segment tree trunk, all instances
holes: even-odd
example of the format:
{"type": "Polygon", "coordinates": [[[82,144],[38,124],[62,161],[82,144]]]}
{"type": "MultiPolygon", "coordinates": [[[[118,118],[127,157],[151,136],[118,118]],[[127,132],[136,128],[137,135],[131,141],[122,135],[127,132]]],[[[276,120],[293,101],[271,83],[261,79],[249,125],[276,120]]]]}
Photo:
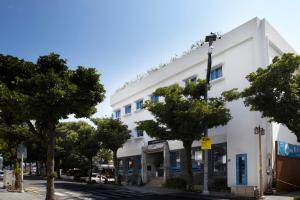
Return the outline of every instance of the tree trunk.
{"type": "Polygon", "coordinates": [[[187,178],[187,190],[192,190],[194,185],[193,182],[192,164],[191,155],[191,148],[192,142],[183,142],[184,149],[185,155],[185,167],[184,172],[187,178]]]}
{"type": "Polygon", "coordinates": [[[118,174],[119,168],[117,158],[117,151],[113,151],[113,157],[114,171],[115,180],[115,184],[119,184],[119,178],[118,174]]]}
{"type": "Polygon", "coordinates": [[[15,188],[13,189],[17,190],[20,190],[21,188],[21,180],[20,173],[21,169],[20,171],[20,166],[18,161],[16,158],[15,162],[15,166],[13,167],[15,167],[14,171],[15,177],[15,188]]]}
{"type": "Polygon", "coordinates": [[[55,200],[54,191],[54,181],[55,173],[54,169],[55,163],[55,135],[56,137],[54,129],[49,132],[48,138],[47,153],[47,187],[46,196],[46,200],[55,200]]]}
{"type": "Polygon", "coordinates": [[[90,164],[89,175],[88,182],[90,183],[93,181],[91,179],[92,175],[93,163],[92,158],[90,158],[90,164]]]}

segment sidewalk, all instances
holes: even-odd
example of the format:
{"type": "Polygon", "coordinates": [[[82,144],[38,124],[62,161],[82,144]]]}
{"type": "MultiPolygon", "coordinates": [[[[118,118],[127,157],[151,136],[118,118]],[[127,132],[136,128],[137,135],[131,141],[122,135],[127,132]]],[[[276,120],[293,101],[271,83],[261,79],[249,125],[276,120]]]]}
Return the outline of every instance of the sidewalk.
{"type": "Polygon", "coordinates": [[[300,197],[300,191],[295,191],[297,192],[285,193],[287,194],[273,195],[269,195],[265,196],[265,200],[294,200],[294,197],[300,197]]]}
{"type": "Polygon", "coordinates": [[[8,192],[7,190],[3,188],[3,184],[1,180],[0,182],[0,200],[40,200],[40,197],[34,195],[34,194],[27,192],[22,193],[14,192],[8,192]]]}
{"type": "Polygon", "coordinates": [[[187,192],[182,190],[176,189],[167,188],[161,187],[157,187],[139,186],[122,186],[122,188],[126,188],[126,189],[140,192],[147,193],[153,193],[157,194],[164,195],[172,196],[181,197],[184,199],[184,197],[195,197],[201,199],[201,197],[204,198],[208,198],[212,197],[213,198],[230,199],[234,199],[235,197],[231,193],[221,192],[210,192],[210,194],[208,195],[204,195],[199,192],[187,192]]]}
{"type": "Polygon", "coordinates": [[[40,197],[28,192],[21,193],[15,192],[9,192],[5,189],[1,188],[0,191],[0,200],[40,200],[40,197]]]}

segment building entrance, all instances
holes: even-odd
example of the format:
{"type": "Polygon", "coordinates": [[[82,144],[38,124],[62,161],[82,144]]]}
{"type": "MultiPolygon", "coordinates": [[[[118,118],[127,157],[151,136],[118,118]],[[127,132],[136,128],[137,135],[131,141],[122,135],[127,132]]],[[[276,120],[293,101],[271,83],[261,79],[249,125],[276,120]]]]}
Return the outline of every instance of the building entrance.
{"type": "Polygon", "coordinates": [[[159,152],[155,153],[149,153],[147,156],[147,174],[150,180],[153,177],[158,177],[158,176],[162,177],[164,174],[164,168],[163,164],[164,164],[163,152],[159,152]]]}
{"type": "Polygon", "coordinates": [[[163,179],[164,183],[169,176],[170,160],[170,153],[168,143],[165,141],[154,141],[156,142],[149,143],[143,147],[142,146],[141,167],[142,165],[141,170],[142,179],[143,183],[147,183],[156,177],[162,177],[162,181],[163,179]]]}

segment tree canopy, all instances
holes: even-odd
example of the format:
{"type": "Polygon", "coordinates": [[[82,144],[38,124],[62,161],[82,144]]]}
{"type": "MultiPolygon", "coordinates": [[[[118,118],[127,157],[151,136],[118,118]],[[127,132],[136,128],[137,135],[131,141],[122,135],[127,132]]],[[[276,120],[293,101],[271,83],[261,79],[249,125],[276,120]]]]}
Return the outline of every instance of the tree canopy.
{"type": "Polygon", "coordinates": [[[97,136],[95,128],[90,125],[87,122],[81,121],[77,122],[68,122],[60,123],[57,129],[58,134],[59,132],[58,143],[57,148],[59,149],[60,157],[63,159],[72,160],[71,158],[75,156],[77,157],[81,156],[85,157],[88,161],[89,169],[89,181],[91,181],[91,177],[93,166],[93,157],[96,156],[99,151],[100,147],[100,140],[97,136]]]}
{"type": "Polygon", "coordinates": [[[71,114],[75,114],[75,117],[87,117],[96,112],[96,105],[104,100],[104,86],[99,82],[100,76],[94,68],[87,68],[80,66],[75,70],[71,70],[67,65],[65,60],[60,58],[58,54],[52,53],[48,55],[39,57],[36,63],[29,62],[10,56],[0,55],[0,111],[1,118],[11,123],[12,121],[29,122],[33,120],[39,125],[48,145],[47,152],[47,191],[46,200],[54,200],[54,166],[55,128],[61,118],[66,118],[71,114]],[[10,118],[12,112],[16,114],[14,118],[10,118]]]}
{"type": "Polygon", "coordinates": [[[147,132],[151,137],[168,140],[181,140],[185,149],[186,164],[185,172],[188,177],[188,182],[189,186],[193,186],[193,181],[191,167],[191,146],[194,140],[199,140],[203,135],[205,127],[211,128],[216,126],[225,125],[231,118],[230,112],[225,106],[226,100],[233,99],[234,94],[234,90],[223,93],[223,96],[214,98],[209,98],[207,103],[204,98],[205,88],[205,80],[198,80],[197,83],[189,82],[184,88],[178,85],[174,85],[167,87],[158,88],[153,94],[153,95],[161,97],[162,101],[156,102],[146,101],[143,107],[151,112],[155,119],[153,120],[148,120],[137,122],[138,128],[147,132]]]}
{"type": "Polygon", "coordinates": [[[264,69],[260,68],[250,74],[245,78],[250,82],[250,86],[241,93],[245,100],[245,104],[255,111],[260,111],[263,117],[268,117],[272,121],[286,125],[291,131],[295,133],[300,142],[300,68],[299,70],[300,62],[300,56],[289,53],[283,55],[280,57],[275,57],[272,63],[264,69]]]}
{"type": "Polygon", "coordinates": [[[97,134],[100,139],[103,146],[113,152],[113,158],[115,170],[115,180],[117,184],[119,179],[118,174],[118,173],[117,150],[123,146],[123,145],[130,137],[129,131],[127,125],[123,124],[120,120],[111,118],[94,118],[96,119],[92,119],[92,120],[95,124],[97,127],[97,134]]]}

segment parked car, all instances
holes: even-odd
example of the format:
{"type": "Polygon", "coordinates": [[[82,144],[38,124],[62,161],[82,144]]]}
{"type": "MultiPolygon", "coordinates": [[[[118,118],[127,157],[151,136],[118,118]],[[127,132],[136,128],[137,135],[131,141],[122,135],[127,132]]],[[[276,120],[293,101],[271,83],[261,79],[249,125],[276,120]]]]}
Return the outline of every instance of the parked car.
{"type": "MultiPolygon", "coordinates": [[[[91,180],[92,183],[101,183],[102,181],[101,180],[101,176],[97,173],[92,173],[91,180]]],[[[85,177],[80,177],[80,180],[86,182],[90,181],[89,180],[89,177],[83,176],[85,177]]]]}
{"type": "Polygon", "coordinates": [[[4,175],[4,171],[0,170],[0,180],[3,180],[4,175]]]}
{"type": "Polygon", "coordinates": [[[101,175],[101,183],[114,183],[115,182],[115,178],[114,177],[109,175],[110,176],[101,175]]]}

